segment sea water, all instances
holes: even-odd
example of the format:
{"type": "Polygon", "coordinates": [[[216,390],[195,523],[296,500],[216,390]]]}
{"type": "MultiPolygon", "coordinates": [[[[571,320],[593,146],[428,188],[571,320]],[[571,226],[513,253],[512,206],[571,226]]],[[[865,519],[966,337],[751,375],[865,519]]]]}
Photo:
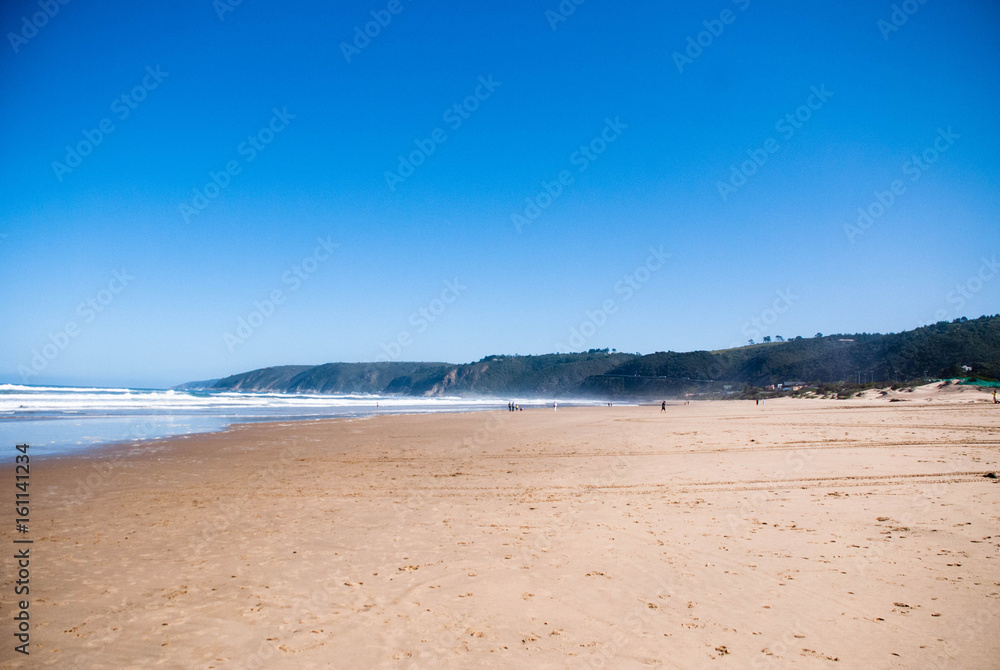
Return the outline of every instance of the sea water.
{"type": "MultiPolygon", "coordinates": [[[[426,398],[398,396],[297,394],[160,390],[116,388],[51,387],[0,384],[0,447],[11,448],[16,444],[29,443],[35,456],[69,455],[107,444],[160,439],[173,436],[219,431],[234,423],[357,417],[385,414],[448,412],[506,409],[508,399],[443,397],[426,398]]],[[[552,407],[552,400],[528,400],[513,398],[513,402],[529,407],[552,407]]]]}

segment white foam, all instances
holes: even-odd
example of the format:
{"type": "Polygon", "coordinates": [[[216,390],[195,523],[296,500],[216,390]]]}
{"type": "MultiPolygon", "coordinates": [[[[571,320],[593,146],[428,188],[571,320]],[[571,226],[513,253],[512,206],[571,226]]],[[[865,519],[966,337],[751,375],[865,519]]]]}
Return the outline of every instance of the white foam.
{"type": "Polygon", "coordinates": [[[307,409],[330,411],[379,407],[387,409],[404,408],[431,410],[445,410],[457,407],[486,407],[504,403],[497,399],[481,398],[437,397],[429,398],[350,394],[338,395],[225,392],[198,392],[60,387],[37,387],[3,384],[0,389],[0,414],[13,414],[35,412],[58,413],[95,413],[124,411],[187,412],[210,412],[231,409],[290,410],[294,414],[307,409]]]}

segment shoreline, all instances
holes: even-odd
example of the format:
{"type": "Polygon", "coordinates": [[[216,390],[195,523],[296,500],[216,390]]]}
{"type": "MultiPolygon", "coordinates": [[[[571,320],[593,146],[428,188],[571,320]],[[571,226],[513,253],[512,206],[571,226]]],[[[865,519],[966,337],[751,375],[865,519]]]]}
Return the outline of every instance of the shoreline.
{"type": "MultiPolygon", "coordinates": [[[[237,415],[232,417],[202,413],[116,414],[60,414],[44,416],[13,416],[0,418],[0,422],[7,421],[55,422],[93,420],[101,422],[132,419],[145,421],[170,418],[193,419],[218,419],[217,428],[193,429],[189,432],[138,437],[104,439],[84,445],[63,443],[42,447],[55,449],[56,453],[36,457],[41,458],[93,457],[104,449],[153,443],[165,440],[188,439],[193,436],[224,432],[236,425],[262,423],[266,424],[293,421],[335,420],[345,418],[366,418],[383,414],[415,415],[424,414],[503,411],[502,399],[476,397],[467,399],[474,405],[458,408],[424,410],[411,408],[338,416],[309,416],[295,415],[268,417],[263,421],[237,415]],[[473,403],[485,400],[496,401],[497,407],[478,407],[473,403]]],[[[861,401],[912,402],[916,400],[936,400],[962,394],[989,393],[989,387],[974,385],[964,385],[939,393],[940,389],[960,380],[944,380],[896,391],[888,387],[880,387],[863,391],[857,398],[837,399],[821,396],[778,396],[764,399],[761,404],[768,400],[780,402],[812,400],[817,401],[835,400],[840,403],[850,403],[853,408],[861,401]],[[915,392],[916,396],[908,397],[915,392]]],[[[520,400],[526,410],[548,409],[554,401],[562,403],[564,408],[579,407],[606,407],[609,401],[579,398],[567,400],[548,398],[520,400]]],[[[692,399],[676,398],[665,400],[668,407],[679,407],[690,403],[721,402],[748,402],[754,399],[721,397],[692,399]]],[[[617,407],[658,407],[664,399],[627,399],[614,401],[617,407]]],[[[32,442],[14,434],[16,443],[32,442]]],[[[990,403],[986,396],[980,396],[976,401],[990,403]]],[[[396,400],[408,398],[400,395],[396,400]]]]}
{"type": "MultiPolygon", "coordinates": [[[[365,421],[334,419],[235,424],[228,431],[166,439],[139,451],[128,444],[104,449],[101,458],[42,459],[32,471],[32,599],[31,666],[14,659],[8,667],[247,667],[691,667],[717,659],[748,667],[826,667],[835,657],[847,667],[991,667],[1000,645],[989,633],[1000,621],[1000,588],[996,585],[1000,489],[986,474],[1000,469],[1000,432],[995,413],[981,403],[891,403],[860,400],[775,400],[762,410],[751,403],[690,402],[661,412],[654,406],[570,407],[512,414],[500,411],[384,415],[365,421]]],[[[12,586],[7,570],[2,588],[8,603],[12,586]]],[[[4,458],[0,472],[11,478],[11,458],[4,458]]]]}
{"type": "MultiPolygon", "coordinates": [[[[113,438],[86,444],[61,443],[40,445],[44,449],[54,449],[56,453],[37,456],[48,459],[90,455],[105,448],[173,439],[185,439],[195,436],[224,432],[236,425],[266,424],[287,422],[337,420],[342,419],[361,419],[379,416],[468,413],[503,410],[504,406],[497,401],[497,406],[478,406],[474,398],[468,406],[425,409],[408,406],[396,409],[391,406],[359,413],[338,415],[333,412],[320,416],[296,414],[280,415],[230,416],[199,413],[145,414],[60,414],[41,416],[22,416],[0,417],[0,421],[26,421],[39,423],[52,422],[68,422],[93,420],[97,422],[122,421],[143,421],[147,423],[161,419],[216,420],[217,427],[203,429],[199,428],[183,433],[156,435],[149,437],[113,438]]],[[[595,401],[576,399],[564,401],[564,407],[582,407],[597,406],[595,401]]],[[[545,409],[546,399],[522,401],[532,404],[523,406],[526,410],[545,409]]],[[[19,443],[38,444],[15,435],[13,441],[19,443]]]]}

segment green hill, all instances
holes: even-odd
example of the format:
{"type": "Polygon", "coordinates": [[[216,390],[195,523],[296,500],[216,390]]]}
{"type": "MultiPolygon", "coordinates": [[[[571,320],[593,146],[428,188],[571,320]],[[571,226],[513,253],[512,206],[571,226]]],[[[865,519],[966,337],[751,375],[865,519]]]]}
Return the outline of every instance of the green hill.
{"type": "Polygon", "coordinates": [[[695,391],[717,393],[736,388],[792,382],[820,383],[868,381],[877,382],[907,381],[924,377],[949,377],[973,375],[989,379],[1000,378],[1000,316],[983,317],[974,320],[960,319],[893,334],[842,334],[755,345],[717,351],[661,352],[643,356],[596,350],[582,353],[523,356],[494,355],[469,364],[401,362],[355,363],[332,363],[316,366],[281,366],[252,371],[221,379],[210,388],[217,390],[392,394],[427,396],[446,395],[631,398],[672,396],[695,391]]]}
{"type": "Polygon", "coordinates": [[[466,395],[494,396],[501,395],[528,395],[563,396],[578,394],[586,378],[602,374],[636,356],[625,354],[613,354],[603,351],[593,351],[587,353],[528,356],[489,356],[475,363],[463,364],[404,362],[332,363],[316,366],[286,366],[267,368],[239,374],[219,380],[212,388],[218,390],[306,392],[341,394],[466,395]]]}

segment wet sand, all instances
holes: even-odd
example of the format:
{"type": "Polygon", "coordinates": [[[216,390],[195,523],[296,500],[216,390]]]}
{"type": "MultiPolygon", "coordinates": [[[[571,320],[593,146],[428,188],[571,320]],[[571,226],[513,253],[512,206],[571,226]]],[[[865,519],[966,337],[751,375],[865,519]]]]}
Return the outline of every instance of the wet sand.
{"type": "MultiPolygon", "coordinates": [[[[983,394],[939,399],[930,391],[899,403],[882,399],[697,402],[687,405],[542,410],[244,425],[223,433],[106,449],[89,456],[32,462],[31,660],[12,652],[12,550],[3,563],[3,667],[102,668],[748,668],[996,668],[1000,645],[1000,487],[986,474],[1000,470],[1000,410],[983,394]]],[[[0,473],[12,490],[12,453],[0,473]]]]}

